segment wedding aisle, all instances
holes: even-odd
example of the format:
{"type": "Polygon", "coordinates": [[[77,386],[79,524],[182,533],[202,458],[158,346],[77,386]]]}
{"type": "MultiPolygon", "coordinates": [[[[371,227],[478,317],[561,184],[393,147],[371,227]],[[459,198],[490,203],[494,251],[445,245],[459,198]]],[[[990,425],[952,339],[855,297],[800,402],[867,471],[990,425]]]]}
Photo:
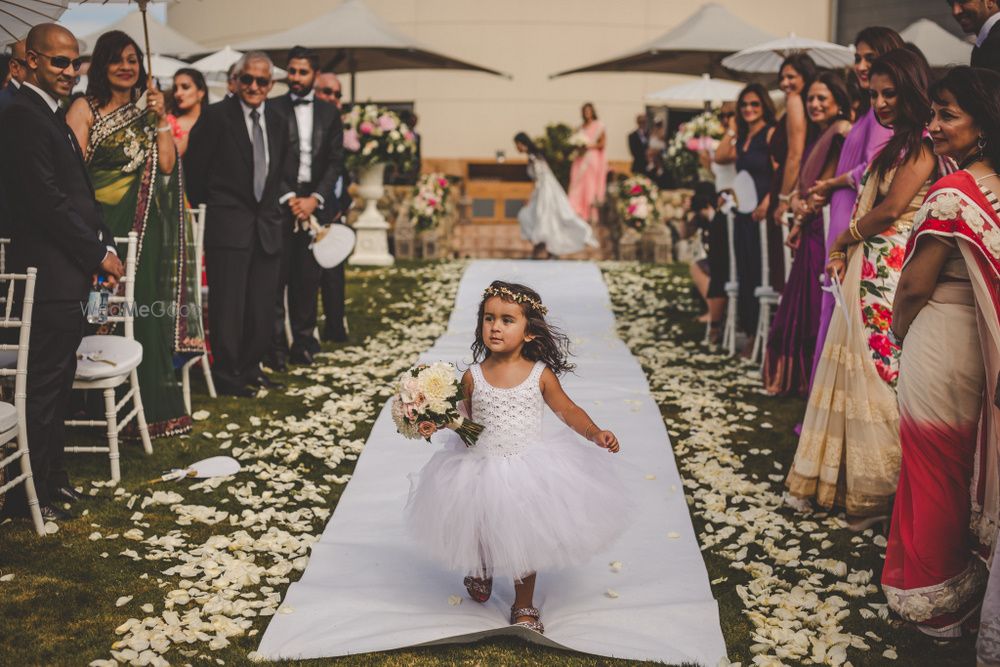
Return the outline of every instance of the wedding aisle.
{"type": "MultiPolygon", "coordinates": [[[[600,424],[615,431],[622,442],[621,463],[637,508],[624,538],[582,568],[540,573],[535,599],[547,628],[544,636],[508,626],[506,615],[513,596],[511,582],[497,582],[490,602],[481,606],[468,599],[459,577],[424,559],[406,537],[401,515],[409,487],[407,475],[421,468],[436,446],[403,440],[395,431],[387,407],[376,421],[353,475],[300,580],[289,588],[280,610],[268,626],[257,653],[264,658],[316,658],[433,644],[465,642],[511,633],[537,643],[619,658],[714,665],[727,653],[714,601],[663,421],[638,362],[616,336],[607,290],[596,264],[569,262],[479,261],[471,263],[463,276],[447,331],[421,358],[426,361],[445,360],[467,365],[481,290],[496,278],[526,283],[540,292],[553,320],[571,334],[579,369],[563,381],[569,394],[600,424]]],[[[553,415],[547,414],[545,428],[562,428],[553,415]]]]}

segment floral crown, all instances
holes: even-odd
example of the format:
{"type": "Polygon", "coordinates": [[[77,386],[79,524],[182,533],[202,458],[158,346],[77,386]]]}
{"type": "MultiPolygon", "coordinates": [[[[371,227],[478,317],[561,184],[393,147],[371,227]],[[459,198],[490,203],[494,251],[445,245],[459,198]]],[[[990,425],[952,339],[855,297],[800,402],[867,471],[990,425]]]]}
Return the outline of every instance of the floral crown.
{"type": "Polygon", "coordinates": [[[544,317],[548,313],[547,309],[540,301],[522,293],[515,292],[506,287],[497,287],[491,285],[484,290],[483,296],[484,300],[490,297],[499,297],[504,300],[527,305],[531,307],[544,317]]]}

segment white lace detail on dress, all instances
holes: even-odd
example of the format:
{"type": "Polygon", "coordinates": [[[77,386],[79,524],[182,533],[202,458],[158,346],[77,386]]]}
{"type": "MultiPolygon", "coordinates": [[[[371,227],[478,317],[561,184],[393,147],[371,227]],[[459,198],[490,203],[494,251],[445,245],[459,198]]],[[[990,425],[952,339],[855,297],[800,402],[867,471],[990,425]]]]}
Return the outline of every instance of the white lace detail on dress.
{"type": "Polygon", "coordinates": [[[544,403],[539,385],[539,379],[545,367],[544,362],[538,361],[526,380],[516,387],[508,388],[493,387],[486,381],[478,364],[470,366],[475,384],[472,397],[472,420],[484,426],[484,430],[474,449],[493,456],[509,457],[521,454],[535,441],[540,438],[544,403]]]}

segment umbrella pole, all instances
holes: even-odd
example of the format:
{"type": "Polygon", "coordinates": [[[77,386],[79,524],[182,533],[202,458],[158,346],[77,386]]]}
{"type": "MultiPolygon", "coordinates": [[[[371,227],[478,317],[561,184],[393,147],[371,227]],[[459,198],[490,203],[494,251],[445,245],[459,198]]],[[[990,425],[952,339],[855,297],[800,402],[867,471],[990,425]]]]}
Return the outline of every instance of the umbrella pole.
{"type": "Polygon", "coordinates": [[[151,55],[149,35],[147,19],[147,8],[148,0],[137,0],[142,17],[144,34],[145,46],[147,61],[148,82],[153,80],[152,64],[151,55]]]}

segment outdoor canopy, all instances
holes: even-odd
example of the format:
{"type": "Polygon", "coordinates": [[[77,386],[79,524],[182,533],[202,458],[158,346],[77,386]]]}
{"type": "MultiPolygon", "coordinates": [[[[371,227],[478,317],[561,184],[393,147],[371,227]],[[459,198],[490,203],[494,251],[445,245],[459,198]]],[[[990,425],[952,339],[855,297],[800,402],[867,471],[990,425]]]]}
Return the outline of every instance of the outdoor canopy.
{"type": "Polygon", "coordinates": [[[432,51],[414,39],[400,32],[379,17],[361,0],[346,0],[335,9],[295,28],[272,34],[266,34],[237,44],[233,47],[242,51],[257,50],[267,52],[276,62],[285,63],[289,50],[295,46],[307,47],[319,53],[321,68],[339,73],[351,73],[351,99],[354,100],[355,73],[365,71],[409,69],[451,69],[477,71],[510,78],[507,74],[432,51]]]}
{"type": "Polygon", "coordinates": [[[151,49],[157,54],[176,56],[188,56],[208,52],[212,50],[201,45],[153,17],[147,19],[150,42],[146,43],[143,23],[144,19],[140,10],[128,14],[114,23],[99,30],[82,37],[81,41],[86,44],[85,55],[89,55],[101,34],[114,30],[119,30],[127,34],[140,44],[144,44],[148,53],[151,49]]]}
{"type": "Polygon", "coordinates": [[[818,67],[834,69],[851,66],[854,61],[854,48],[833,43],[800,37],[792,33],[785,37],[773,40],[746,48],[723,59],[722,65],[737,72],[763,73],[778,73],[785,58],[794,53],[806,53],[813,59],[818,67]]]}
{"type": "Polygon", "coordinates": [[[664,103],[692,103],[703,104],[707,106],[714,102],[720,102],[735,101],[745,84],[724,80],[714,79],[706,73],[696,80],[672,86],[647,95],[646,100],[664,103]]]}
{"type": "Polygon", "coordinates": [[[973,45],[953,35],[936,23],[927,19],[920,19],[901,31],[900,35],[904,41],[910,42],[917,46],[924,54],[932,68],[940,69],[955,65],[964,65],[970,62],[973,45]]]}
{"type": "Polygon", "coordinates": [[[26,37],[32,26],[41,23],[57,21],[65,11],[68,5],[68,0],[0,0],[0,47],[12,44],[26,37]]]}
{"type": "Polygon", "coordinates": [[[745,22],[720,4],[710,3],[703,6],[681,24],[664,34],[627,53],[608,60],[554,74],[550,78],[585,72],[637,72],[670,73],[698,75],[709,74],[713,76],[724,77],[732,75],[720,64],[724,56],[735,52],[774,39],[774,35],[745,22]]]}

